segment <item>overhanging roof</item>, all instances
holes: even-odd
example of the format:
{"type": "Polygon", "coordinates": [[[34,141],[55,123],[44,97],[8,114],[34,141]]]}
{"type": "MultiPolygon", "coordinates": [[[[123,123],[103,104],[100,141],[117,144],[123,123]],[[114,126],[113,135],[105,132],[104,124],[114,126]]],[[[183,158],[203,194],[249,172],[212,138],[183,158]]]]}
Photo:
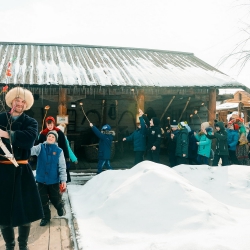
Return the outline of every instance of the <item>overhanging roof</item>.
{"type": "Polygon", "coordinates": [[[238,109],[239,103],[235,103],[227,102],[229,103],[224,103],[217,106],[216,105],[216,109],[217,111],[228,110],[234,110],[238,109]]]}
{"type": "Polygon", "coordinates": [[[245,86],[199,59],[192,53],[147,49],[95,46],[84,45],[15,43],[0,42],[0,83],[5,84],[6,78],[5,74],[8,61],[12,62],[12,75],[8,80],[8,84],[48,85],[77,86],[132,86],[184,87],[210,87],[225,88],[229,87],[236,88],[245,86]]]}

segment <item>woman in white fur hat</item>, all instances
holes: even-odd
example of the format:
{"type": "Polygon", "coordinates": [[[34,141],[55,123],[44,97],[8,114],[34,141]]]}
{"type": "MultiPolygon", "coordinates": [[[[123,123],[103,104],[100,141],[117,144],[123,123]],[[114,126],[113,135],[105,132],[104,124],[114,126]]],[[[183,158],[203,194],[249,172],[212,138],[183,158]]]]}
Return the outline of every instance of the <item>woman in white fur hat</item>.
{"type": "Polygon", "coordinates": [[[18,227],[18,237],[19,249],[27,250],[27,243],[30,230],[30,226],[31,222],[41,219],[43,216],[43,212],[39,194],[37,188],[32,170],[28,162],[30,155],[30,150],[33,146],[38,133],[38,125],[36,120],[26,115],[23,111],[30,109],[34,102],[32,93],[28,90],[21,87],[15,87],[6,94],[5,99],[7,106],[11,108],[10,112],[5,112],[0,114],[0,137],[10,153],[13,153],[18,166],[17,168],[10,160],[4,157],[5,153],[0,147],[0,181],[1,185],[0,194],[1,199],[0,214],[0,226],[2,235],[5,241],[6,249],[15,249],[15,240],[14,227],[18,227]]]}

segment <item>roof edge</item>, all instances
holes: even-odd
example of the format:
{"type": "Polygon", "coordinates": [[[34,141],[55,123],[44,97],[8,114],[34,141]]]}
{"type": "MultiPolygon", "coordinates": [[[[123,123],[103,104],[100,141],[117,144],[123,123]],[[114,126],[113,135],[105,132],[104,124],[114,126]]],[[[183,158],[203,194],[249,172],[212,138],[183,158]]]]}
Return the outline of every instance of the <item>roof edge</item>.
{"type": "Polygon", "coordinates": [[[144,48],[128,47],[116,46],[112,46],[94,45],[76,44],[67,44],[49,43],[40,43],[22,42],[1,42],[0,40],[0,44],[5,45],[27,45],[46,46],[53,46],[72,47],[77,47],[94,48],[98,48],[117,49],[136,50],[140,50],[158,52],[172,53],[179,54],[194,55],[194,53],[188,52],[175,51],[165,50],[156,49],[144,48]]]}

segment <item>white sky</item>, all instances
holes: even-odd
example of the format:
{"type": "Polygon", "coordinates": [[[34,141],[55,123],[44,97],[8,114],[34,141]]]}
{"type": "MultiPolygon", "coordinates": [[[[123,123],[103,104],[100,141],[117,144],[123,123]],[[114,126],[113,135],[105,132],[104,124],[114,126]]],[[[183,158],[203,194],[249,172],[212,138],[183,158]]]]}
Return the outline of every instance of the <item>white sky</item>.
{"type": "MultiPolygon", "coordinates": [[[[0,18],[0,41],[17,42],[60,43],[95,45],[116,46],[148,48],[192,52],[198,57],[210,64],[218,67],[220,60],[234,49],[237,44],[246,38],[246,32],[241,31],[250,23],[249,16],[250,5],[241,5],[247,0],[188,0],[125,0],[73,0],[69,1],[55,0],[11,0],[5,1],[1,0],[0,18]]],[[[250,88],[249,63],[238,77],[239,70],[232,67],[235,61],[231,60],[226,64],[218,68],[250,88]]]]}
{"type": "Polygon", "coordinates": [[[172,169],[165,165],[144,161],[131,169],[106,171],[94,177],[83,186],[75,185],[68,185],[68,191],[73,212],[79,227],[78,243],[81,249],[96,250],[176,250],[249,250],[250,242],[249,232],[250,228],[250,166],[233,165],[224,167],[210,167],[206,165],[193,166],[185,165],[179,165],[172,169]]]}

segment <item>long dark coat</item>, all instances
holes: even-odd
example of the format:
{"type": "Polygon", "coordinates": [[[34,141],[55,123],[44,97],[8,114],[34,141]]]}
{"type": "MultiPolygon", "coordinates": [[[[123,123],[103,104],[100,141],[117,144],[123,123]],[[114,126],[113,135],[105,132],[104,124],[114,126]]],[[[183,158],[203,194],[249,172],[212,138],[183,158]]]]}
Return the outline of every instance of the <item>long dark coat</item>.
{"type": "Polygon", "coordinates": [[[228,136],[224,126],[224,123],[222,122],[218,122],[214,125],[220,127],[220,130],[215,132],[213,135],[207,134],[206,135],[207,138],[212,139],[216,139],[216,147],[215,154],[218,155],[229,155],[228,149],[227,138],[228,136]]]}
{"type": "MultiPolygon", "coordinates": [[[[11,164],[0,164],[0,195],[1,199],[0,210],[0,225],[5,225],[18,226],[32,222],[41,219],[43,216],[43,212],[39,194],[37,188],[32,170],[29,164],[21,164],[17,167],[11,164]]],[[[17,120],[12,122],[11,129],[8,120],[12,121],[9,113],[0,113],[0,128],[5,131],[9,131],[12,143],[14,155],[16,160],[27,160],[30,156],[30,150],[33,145],[36,138],[38,130],[37,121],[23,113],[17,120]]],[[[12,152],[10,148],[9,140],[2,138],[3,141],[10,152],[12,152]]],[[[0,157],[0,161],[7,160],[5,157],[0,157]]],[[[0,147],[0,154],[4,155],[2,150],[0,147]]]]}
{"type": "Polygon", "coordinates": [[[141,128],[137,128],[130,136],[126,137],[126,141],[133,141],[134,149],[134,151],[145,151],[146,149],[146,126],[144,121],[142,117],[139,117],[140,122],[141,126],[141,128]]]}
{"type": "Polygon", "coordinates": [[[177,136],[176,147],[176,156],[183,157],[183,154],[187,155],[183,158],[188,158],[188,153],[189,137],[188,130],[186,128],[182,128],[184,129],[179,130],[179,132],[177,136]]]}

